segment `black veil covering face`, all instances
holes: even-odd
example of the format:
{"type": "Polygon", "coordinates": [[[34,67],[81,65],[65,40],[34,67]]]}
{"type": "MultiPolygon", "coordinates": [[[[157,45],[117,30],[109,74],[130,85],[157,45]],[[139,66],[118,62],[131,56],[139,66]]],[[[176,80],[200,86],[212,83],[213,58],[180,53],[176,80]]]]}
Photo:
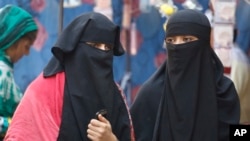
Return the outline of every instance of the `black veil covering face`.
{"type": "Polygon", "coordinates": [[[136,98],[134,103],[131,108],[131,112],[137,141],[224,141],[229,141],[229,124],[238,124],[239,120],[239,100],[234,85],[231,80],[223,76],[223,67],[220,61],[210,46],[210,25],[206,16],[199,12],[192,10],[182,10],[171,16],[167,24],[166,37],[178,35],[191,35],[195,36],[199,39],[196,41],[175,45],[171,44],[167,44],[168,55],[168,59],[150,79],[143,85],[136,98]],[[144,111],[149,108],[150,112],[144,111]]]}
{"type": "Polygon", "coordinates": [[[58,140],[89,140],[87,137],[87,128],[88,124],[92,118],[95,118],[95,113],[103,108],[108,110],[107,118],[110,122],[114,133],[118,139],[126,141],[130,140],[130,124],[127,109],[119,90],[114,81],[112,67],[113,59],[113,55],[122,55],[124,52],[120,42],[120,34],[119,27],[115,25],[106,17],[98,13],[90,12],[92,13],[86,13],[78,17],[69,24],[60,36],[56,44],[52,49],[54,56],[44,70],[44,77],[49,77],[64,70],[66,79],[65,81],[64,96],[62,114],[62,120],[59,133],[58,140]],[[104,51],[86,44],[86,42],[106,43],[114,46],[113,50],[104,51]]]}

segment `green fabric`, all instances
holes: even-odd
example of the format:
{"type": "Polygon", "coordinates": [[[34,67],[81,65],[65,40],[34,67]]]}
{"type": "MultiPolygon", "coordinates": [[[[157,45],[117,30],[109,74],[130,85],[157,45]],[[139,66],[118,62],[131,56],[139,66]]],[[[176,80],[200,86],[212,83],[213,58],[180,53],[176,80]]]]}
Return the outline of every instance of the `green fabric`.
{"type": "Polygon", "coordinates": [[[11,62],[8,56],[3,56],[5,57],[0,57],[0,120],[0,139],[4,136],[9,125],[9,120],[13,115],[13,114],[21,99],[23,95],[19,88],[16,84],[13,77],[13,65],[11,66],[10,64],[11,62]]]}
{"type": "Polygon", "coordinates": [[[12,67],[7,63],[11,61],[9,59],[6,55],[4,60],[0,60],[0,116],[7,117],[12,117],[13,114],[15,110],[23,95],[19,88],[16,84],[14,80],[13,71],[13,67],[12,67]],[[8,62],[5,61],[9,60],[8,62]]]}
{"type": "Polygon", "coordinates": [[[21,8],[18,7],[13,5],[7,5],[0,9],[0,52],[2,52],[8,48],[25,34],[31,31],[37,30],[38,28],[31,15],[26,11],[21,8]]]}
{"type": "Polygon", "coordinates": [[[10,124],[11,119],[8,117],[4,117],[0,116],[0,138],[3,138],[5,135],[8,128],[10,124]]]}
{"type": "Polygon", "coordinates": [[[12,5],[7,5],[0,9],[0,115],[1,119],[0,126],[0,140],[4,135],[9,125],[9,120],[8,119],[12,117],[15,110],[23,95],[19,88],[16,84],[14,80],[13,71],[13,64],[10,59],[5,53],[5,50],[10,47],[25,34],[32,31],[38,30],[38,28],[32,17],[29,13],[22,9],[16,6],[12,5]]]}
{"type": "MultiPolygon", "coordinates": [[[[4,63],[6,64],[11,68],[13,68],[14,65],[13,62],[12,63],[10,59],[4,52],[0,52],[0,61],[6,62],[4,63]]],[[[0,75],[1,75],[1,74],[0,73],[0,75]]]]}

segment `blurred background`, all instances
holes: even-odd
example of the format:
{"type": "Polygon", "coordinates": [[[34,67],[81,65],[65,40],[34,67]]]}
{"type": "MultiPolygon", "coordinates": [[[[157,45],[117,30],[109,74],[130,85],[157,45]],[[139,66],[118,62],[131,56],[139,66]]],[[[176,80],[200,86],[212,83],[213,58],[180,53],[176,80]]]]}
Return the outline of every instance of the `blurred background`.
{"type": "Polygon", "coordinates": [[[77,16],[85,12],[94,11],[99,12],[104,14],[121,27],[121,40],[126,52],[124,56],[114,58],[114,75],[115,81],[121,85],[125,92],[129,105],[131,105],[139,88],[155,71],[167,58],[167,54],[164,43],[165,33],[164,34],[165,27],[164,26],[168,18],[175,12],[182,9],[195,9],[206,14],[210,20],[211,24],[214,28],[212,38],[211,45],[215,48],[216,52],[221,59],[225,68],[225,74],[232,79],[240,79],[239,85],[245,85],[250,88],[249,83],[241,80],[241,79],[249,75],[249,68],[245,69],[244,74],[240,74],[235,68],[242,70],[241,67],[233,67],[233,52],[234,45],[237,45],[236,57],[241,58],[236,61],[244,60],[243,67],[248,65],[250,42],[250,0],[160,0],[0,0],[0,8],[7,4],[12,4],[20,6],[32,14],[39,27],[39,31],[37,39],[32,47],[29,55],[22,58],[19,62],[15,64],[14,71],[16,82],[24,92],[27,87],[42,71],[45,66],[52,56],[51,49],[61,31],[77,16]]]}

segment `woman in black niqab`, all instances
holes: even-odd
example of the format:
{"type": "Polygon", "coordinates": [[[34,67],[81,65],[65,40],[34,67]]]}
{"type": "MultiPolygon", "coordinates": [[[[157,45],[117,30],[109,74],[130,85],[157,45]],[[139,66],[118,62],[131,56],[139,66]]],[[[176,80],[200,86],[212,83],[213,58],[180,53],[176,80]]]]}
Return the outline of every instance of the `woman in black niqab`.
{"type": "Polygon", "coordinates": [[[143,85],[138,93],[136,98],[130,109],[135,131],[135,137],[137,141],[224,141],[229,141],[229,124],[238,124],[239,120],[239,101],[233,82],[223,75],[223,67],[220,61],[214,52],[210,45],[210,33],[211,29],[210,24],[206,16],[197,11],[191,10],[181,10],[171,16],[167,23],[166,34],[166,38],[175,36],[188,35],[195,36],[199,40],[181,44],[171,44],[167,43],[168,58],[152,77],[143,85]]]}
{"type": "Polygon", "coordinates": [[[120,42],[120,32],[119,27],[114,24],[106,17],[101,14],[92,12],[90,13],[86,13],[78,17],[67,26],[60,36],[52,50],[54,56],[44,70],[44,77],[49,77],[59,72],[64,71],[65,73],[65,81],[64,94],[61,124],[59,132],[58,140],[86,141],[88,140],[87,133],[88,125],[91,119],[95,118],[96,112],[102,109],[107,109],[108,113],[106,117],[109,122],[110,122],[113,132],[117,138],[122,141],[127,141],[131,140],[131,123],[129,119],[129,114],[120,91],[114,81],[113,76],[112,64],[113,62],[113,55],[121,56],[124,52],[120,42]],[[88,44],[89,43],[101,43],[113,46],[113,49],[109,50],[101,50],[88,44]]]}

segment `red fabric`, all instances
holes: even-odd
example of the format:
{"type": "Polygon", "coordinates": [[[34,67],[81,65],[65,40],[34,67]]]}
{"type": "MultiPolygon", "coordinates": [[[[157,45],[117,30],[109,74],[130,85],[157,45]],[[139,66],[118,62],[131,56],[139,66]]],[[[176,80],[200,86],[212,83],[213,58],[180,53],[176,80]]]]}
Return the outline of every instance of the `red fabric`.
{"type": "Polygon", "coordinates": [[[224,67],[224,73],[227,74],[231,74],[231,67],[224,67]]]}
{"type": "MultiPolygon", "coordinates": [[[[33,81],[27,89],[22,100],[21,101],[14,114],[12,121],[5,138],[4,141],[56,141],[57,139],[61,122],[61,118],[62,110],[64,89],[65,79],[65,73],[63,72],[54,76],[45,79],[41,73],[38,78],[33,81]]],[[[130,114],[129,113],[129,118],[131,123],[131,141],[135,141],[134,134],[133,126],[130,114]]],[[[129,112],[128,107],[124,93],[118,85],[124,100],[127,107],[128,112],[129,112]]]]}
{"type": "Polygon", "coordinates": [[[130,127],[131,131],[130,130],[131,136],[131,140],[129,141],[135,141],[135,136],[134,129],[131,116],[128,105],[126,100],[126,96],[125,96],[124,92],[120,86],[120,85],[117,84],[117,86],[121,93],[121,95],[123,98],[125,104],[128,112],[129,113],[128,117],[129,116],[130,123],[130,127]]]}
{"type": "Polygon", "coordinates": [[[23,98],[20,103],[15,112],[10,126],[4,140],[7,141],[55,141],[57,138],[61,121],[62,106],[63,100],[63,95],[65,79],[65,73],[58,73],[57,75],[49,78],[44,79],[41,73],[37,79],[32,82],[25,93],[23,98]]]}

